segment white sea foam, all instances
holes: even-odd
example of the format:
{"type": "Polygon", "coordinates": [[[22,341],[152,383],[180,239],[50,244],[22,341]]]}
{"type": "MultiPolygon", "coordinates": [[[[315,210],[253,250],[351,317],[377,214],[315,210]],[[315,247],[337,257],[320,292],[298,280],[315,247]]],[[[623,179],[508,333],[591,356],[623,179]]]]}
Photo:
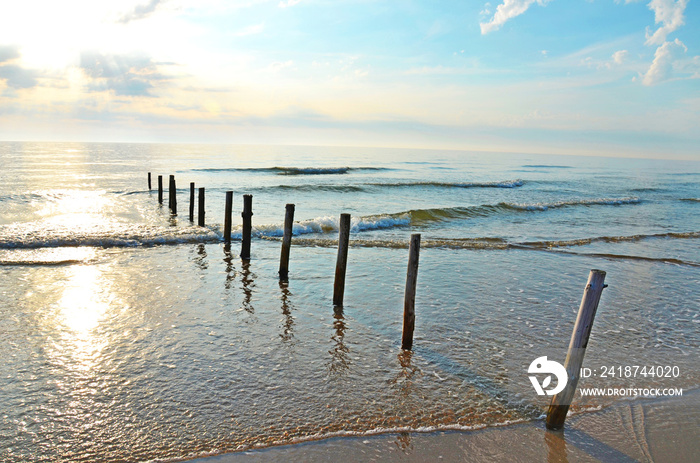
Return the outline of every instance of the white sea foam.
{"type": "Polygon", "coordinates": [[[628,197],[624,198],[601,198],[561,201],[546,203],[525,204],[511,203],[505,203],[505,205],[516,209],[531,211],[539,210],[544,211],[550,209],[572,206],[578,206],[607,205],[616,206],[641,203],[640,199],[636,197],[628,197]]]}
{"type": "Polygon", "coordinates": [[[64,227],[40,227],[33,223],[26,224],[16,224],[0,227],[0,249],[29,249],[85,246],[96,247],[126,247],[168,245],[197,242],[215,242],[220,240],[220,234],[215,228],[189,227],[184,228],[138,225],[106,226],[97,228],[93,227],[82,229],[71,229],[64,227]]]}

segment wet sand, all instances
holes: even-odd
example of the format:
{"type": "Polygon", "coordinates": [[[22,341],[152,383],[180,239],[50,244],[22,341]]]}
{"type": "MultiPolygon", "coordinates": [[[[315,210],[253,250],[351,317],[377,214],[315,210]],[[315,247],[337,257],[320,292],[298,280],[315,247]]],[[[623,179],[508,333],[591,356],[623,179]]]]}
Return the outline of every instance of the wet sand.
{"type": "Polygon", "coordinates": [[[583,413],[569,417],[563,433],[546,432],[543,420],[466,432],[411,433],[386,434],[371,436],[337,438],[228,454],[194,460],[198,463],[223,463],[283,461],[290,462],[433,462],[490,462],[494,461],[563,463],[570,462],[696,462],[700,456],[700,390],[688,391],[681,397],[621,401],[601,411],[583,413]]]}

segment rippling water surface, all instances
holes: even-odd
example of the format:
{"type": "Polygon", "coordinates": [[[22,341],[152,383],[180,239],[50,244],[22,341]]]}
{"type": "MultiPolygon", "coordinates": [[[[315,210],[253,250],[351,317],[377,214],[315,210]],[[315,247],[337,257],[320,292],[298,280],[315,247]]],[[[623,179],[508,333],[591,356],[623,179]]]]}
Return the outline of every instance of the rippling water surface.
{"type": "MultiPolygon", "coordinates": [[[[387,149],[96,144],[0,143],[0,391],[0,460],[9,461],[175,460],[199,455],[339,435],[398,430],[465,429],[539,418],[548,402],[535,394],[526,372],[530,362],[541,355],[563,362],[586,278],[593,267],[609,272],[585,361],[587,366],[678,365],[678,378],[583,378],[581,387],[697,387],[700,309],[700,163],[387,149]],[[400,344],[408,236],[423,234],[418,282],[416,335],[413,352],[401,351],[400,344]],[[353,214],[344,308],[334,308],[331,302],[339,213],[353,214]],[[280,282],[277,275],[285,203],[296,204],[289,282],[280,282]],[[242,194],[253,194],[253,237],[251,261],[239,259],[242,194]],[[206,227],[188,221],[190,181],[206,189],[206,227]],[[221,243],[224,201],[227,190],[234,191],[234,242],[229,249],[221,243]],[[147,186],[147,171],[165,177],[165,206],[147,186]],[[178,216],[168,212],[168,175],[177,177],[178,216]]],[[[606,405],[609,399],[576,398],[574,411],[606,405]]]]}

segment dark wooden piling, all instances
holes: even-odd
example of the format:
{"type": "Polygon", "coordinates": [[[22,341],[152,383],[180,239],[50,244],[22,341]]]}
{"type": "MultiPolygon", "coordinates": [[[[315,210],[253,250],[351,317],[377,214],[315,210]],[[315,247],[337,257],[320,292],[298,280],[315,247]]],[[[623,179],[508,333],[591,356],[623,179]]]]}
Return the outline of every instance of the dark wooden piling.
{"type": "Polygon", "coordinates": [[[175,175],[170,175],[169,180],[169,206],[173,215],[177,215],[177,209],[176,188],[175,175]]]}
{"type": "Polygon", "coordinates": [[[232,216],[233,196],[233,191],[227,191],[226,194],[225,206],[224,229],[224,241],[226,244],[230,244],[231,240],[232,216]]]}
{"type": "Polygon", "coordinates": [[[190,193],[189,214],[189,218],[190,222],[194,222],[194,218],[195,198],[195,183],[191,181],[190,186],[190,193]]]}
{"type": "Polygon", "coordinates": [[[593,323],[602,292],[605,287],[604,283],[606,272],[594,269],[590,271],[588,281],[583,296],[574,328],[564,366],[568,380],[564,389],[554,396],[548,410],[546,421],[546,427],[550,430],[559,430],[563,428],[568,410],[574,396],[593,323]]]}
{"type": "Polygon", "coordinates": [[[163,204],[163,176],[159,174],[158,179],[158,200],[159,204],[163,204]]]}
{"type": "Polygon", "coordinates": [[[344,213],[340,215],[338,250],[334,283],[333,304],[336,306],[342,306],[343,304],[347,259],[349,243],[350,225],[351,218],[350,214],[344,213]]]}
{"type": "Polygon", "coordinates": [[[152,189],[152,177],[151,172],[148,172],[148,190],[151,191],[152,189]]]}
{"type": "Polygon", "coordinates": [[[284,225],[284,231],[280,259],[279,275],[280,279],[285,280],[288,278],[288,271],[290,251],[292,235],[295,206],[294,204],[287,204],[284,225]]]}
{"type": "Polygon", "coordinates": [[[251,238],[252,226],[252,218],[253,214],[252,209],[252,195],[243,195],[244,203],[242,215],[243,220],[242,231],[242,235],[241,258],[246,260],[250,259],[251,238]]]}
{"type": "Polygon", "coordinates": [[[404,301],[404,311],[402,341],[402,349],[408,350],[412,350],[413,337],[415,321],[415,299],[419,261],[420,245],[421,234],[412,234],[410,240],[406,282],[404,301]]]}
{"type": "Polygon", "coordinates": [[[200,186],[199,190],[198,211],[198,226],[205,227],[205,188],[200,186]]]}

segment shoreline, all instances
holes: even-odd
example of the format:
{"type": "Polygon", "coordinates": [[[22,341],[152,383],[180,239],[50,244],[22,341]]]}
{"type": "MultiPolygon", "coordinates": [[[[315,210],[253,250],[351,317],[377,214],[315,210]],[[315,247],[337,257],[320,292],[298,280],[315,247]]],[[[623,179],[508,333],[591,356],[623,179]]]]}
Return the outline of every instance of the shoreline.
{"type": "Polygon", "coordinates": [[[469,430],[412,431],[324,437],[301,442],[240,451],[185,460],[195,463],[223,463],[285,461],[315,462],[332,461],[365,462],[480,461],[615,462],[641,462],[692,461],[700,452],[700,389],[694,389],[679,397],[621,400],[600,410],[585,411],[569,416],[563,432],[546,432],[543,419],[492,426],[469,430]]]}

